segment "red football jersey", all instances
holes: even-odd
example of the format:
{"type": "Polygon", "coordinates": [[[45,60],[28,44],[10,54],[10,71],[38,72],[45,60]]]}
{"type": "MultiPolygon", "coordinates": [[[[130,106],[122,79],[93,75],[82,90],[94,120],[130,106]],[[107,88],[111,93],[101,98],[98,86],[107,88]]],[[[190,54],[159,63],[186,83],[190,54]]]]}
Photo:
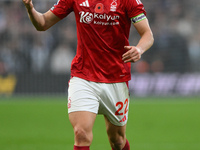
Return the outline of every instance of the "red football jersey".
{"type": "Polygon", "coordinates": [[[72,62],[71,67],[71,75],[85,79],[91,81],[108,83],[123,82],[127,81],[131,79],[131,75],[130,70],[131,64],[122,62],[122,56],[126,51],[123,47],[129,45],[129,41],[128,41],[131,23],[131,18],[136,16],[142,13],[146,14],[143,5],[140,0],[59,0],[51,9],[52,12],[61,19],[65,18],[72,10],[75,14],[77,29],[77,36],[78,40],[77,47],[77,52],[75,57],[72,62]]]}

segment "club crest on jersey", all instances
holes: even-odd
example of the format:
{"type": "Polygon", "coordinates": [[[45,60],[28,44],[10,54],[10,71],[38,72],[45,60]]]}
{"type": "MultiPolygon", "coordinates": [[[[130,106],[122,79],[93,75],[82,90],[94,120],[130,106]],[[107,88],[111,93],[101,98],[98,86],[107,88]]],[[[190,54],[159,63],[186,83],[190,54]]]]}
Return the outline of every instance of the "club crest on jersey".
{"type": "Polygon", "coordinates": [[[110,11],[115,12],[117,8],[117,0],[113,0],[110,7],[110,11]]]}
{"type": "Polygon", "coordinates": [[[104,10],[104,5],[101,3],[97,3],[99,4],[96,4],[95,8],[95,12],[98,13],[102,13],[104,10]]]}

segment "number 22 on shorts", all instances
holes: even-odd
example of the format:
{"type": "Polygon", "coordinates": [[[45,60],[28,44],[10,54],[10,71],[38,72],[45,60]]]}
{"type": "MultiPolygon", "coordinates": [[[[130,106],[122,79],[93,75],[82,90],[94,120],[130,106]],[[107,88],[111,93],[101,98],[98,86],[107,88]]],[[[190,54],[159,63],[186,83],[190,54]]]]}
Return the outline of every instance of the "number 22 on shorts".
{"type": "Polygon", "coordinates": [[[124,103],[120,101],[116,103],[116,107],[120,106],[119,107],[118,109],[115,113],[115,115],[123,115],[127,113],[128,111],[128,98],[127,98],[124,103]],[[124,112],[120,111],[124,108],[122,107],[125,107],[124,112]]]}

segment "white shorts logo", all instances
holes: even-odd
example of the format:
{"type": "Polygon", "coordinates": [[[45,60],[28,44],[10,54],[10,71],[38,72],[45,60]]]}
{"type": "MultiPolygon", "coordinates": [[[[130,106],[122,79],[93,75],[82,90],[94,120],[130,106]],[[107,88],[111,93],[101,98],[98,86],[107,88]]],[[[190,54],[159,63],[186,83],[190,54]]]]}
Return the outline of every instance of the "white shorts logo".
{"type": "Polygon", "coordinates": [[[68,102],[68,109],[71,108],[71,97],[69,97],[68,102]]]}

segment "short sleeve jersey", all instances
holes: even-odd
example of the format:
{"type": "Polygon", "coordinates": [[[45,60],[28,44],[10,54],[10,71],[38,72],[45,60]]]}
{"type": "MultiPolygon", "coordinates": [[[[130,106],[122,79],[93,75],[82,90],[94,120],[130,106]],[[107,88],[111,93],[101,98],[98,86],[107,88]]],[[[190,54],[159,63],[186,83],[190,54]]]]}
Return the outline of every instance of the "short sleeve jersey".
{"type": "Polygon", "coordinates": [[[52,12],[61,19],[67,16],[70,12],[74,12],[76,20],[77,32],[77,50],[76,55],[73,60],[71,66],[71,76],[79,77],[90,81],[108,83],[125,82],[131,79],[131,63],[124,63],[122,60],[122,56],[126,51],[123,46],[129,46],[129,41],[128,41],[131,23],[131,18],[137,16],[142,13],[146,15],[144,7],[140,0],[59,0],[51,9],[52,12]]]}

